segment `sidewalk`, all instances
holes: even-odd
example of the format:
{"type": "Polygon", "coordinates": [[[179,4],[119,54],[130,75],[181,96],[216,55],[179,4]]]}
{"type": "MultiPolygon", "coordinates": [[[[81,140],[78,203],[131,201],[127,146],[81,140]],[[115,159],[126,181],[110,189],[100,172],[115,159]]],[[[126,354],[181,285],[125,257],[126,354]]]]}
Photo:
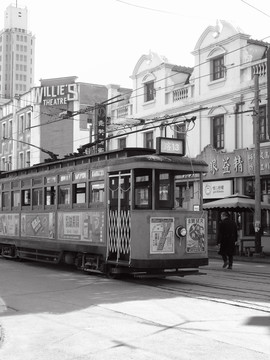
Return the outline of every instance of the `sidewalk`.
{"type": "MultiPolygon", "coordinates": [[[[259,263],[269,263],[270,265],[270,254],[253,254],[253,256],[246,256],[234,255],[234,261],[239,261],[259,263]]],[[[216,246],[210,246],[209,245],[208,250],[209,259],[221,259],[221,257],[218,253],[218,250],[216,246]]]]}

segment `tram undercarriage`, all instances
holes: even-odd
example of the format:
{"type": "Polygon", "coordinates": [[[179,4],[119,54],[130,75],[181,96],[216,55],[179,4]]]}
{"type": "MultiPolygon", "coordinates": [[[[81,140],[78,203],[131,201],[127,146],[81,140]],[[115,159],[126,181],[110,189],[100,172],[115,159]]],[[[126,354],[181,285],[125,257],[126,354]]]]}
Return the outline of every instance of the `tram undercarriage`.
{"type": "Polygon", "coordinates": [[[206,259],[197,260],[196,263],[192,261],[186,261],[176,264],[164,260],[163,265],[160,260],[157,265],[153,262],[152,266],[145,267],[141,262],[141,264],[134,262],[133,264],[125,261],[117,262],[104,260],[103,254],[93,254],[85,252],[76,252],[56,251],[22,247],[18,247],[12,244],[0,244],[1,254],[3,258],[34,261],[39,262],[58,264],[62,263],[69,265],[74,266],[79,270],[89,273],[104,274],[111,278],[122,277],[120,276],[129,275],[136,278],[166,277],[171,276],[181,276],[181,277],[189,275],[200,274],[198,267],[202,265],[207,265],[208,260],[206,259]]]}

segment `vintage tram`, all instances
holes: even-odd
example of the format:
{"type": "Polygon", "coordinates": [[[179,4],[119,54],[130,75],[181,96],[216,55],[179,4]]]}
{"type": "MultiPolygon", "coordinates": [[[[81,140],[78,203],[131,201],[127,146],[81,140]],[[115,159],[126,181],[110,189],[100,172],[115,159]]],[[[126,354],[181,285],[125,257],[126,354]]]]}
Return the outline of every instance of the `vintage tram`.
{"type": "Polygon", "coordinates": [[[208,264],[207,245],[207,221],[203,212],[184,209],[175,205],[175,191],[177,183],[186,176],[195,176],[198,182],[202,183],[202,174],[207,171],[207,165],[203,161],[142,148],[128,148],[96,154],[69,157],[59,160],[49,161],[26,168],[0,173],[1,202],[0,207],[0,252],[3,257],[34,260],[43,262],[72,264],[83,270],[103,273],[113,276],[121,274],[132,274],[136,276],[178,275],[182,276],[193,273],[198,273],[199,267],[208,264]]]}

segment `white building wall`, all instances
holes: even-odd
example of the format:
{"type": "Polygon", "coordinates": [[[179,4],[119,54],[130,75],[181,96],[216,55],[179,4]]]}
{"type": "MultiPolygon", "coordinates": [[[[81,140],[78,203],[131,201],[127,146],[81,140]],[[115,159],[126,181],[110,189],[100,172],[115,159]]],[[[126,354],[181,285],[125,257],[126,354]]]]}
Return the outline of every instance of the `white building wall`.
{"type": "Polygon", "coordinates": [[[28,12],[26,7],[24,8],[18,7],[14,5],[9,5],[5,11],[4,22],[5,29],[7,29],[18,28],[27,30],[27,23],[28,19],[27,18],[28,12]]]}
{"type": "MultiPolygon", "coordinates": [[[[224,152],[231,152],[236,149],[254,148],[253,112],[255,95],[253,73],[256,66],[260,68],[260,106],[267,103],[266,78],[266,60],[263,56],[266,48],[262,42],[250,40],[250,36],[244,33],[238,28],[225,21],[220,21],[217,25],[207,27],[198,40],[193,51],[194,59],[194,68],[190,77],[178,66],[179,73],[175,72],[172,65],[167,62],[165,58],[153,53],[141,56],[134,68],[131,78],[133,79],[133,90],[130,100],[134,112],[127,118],[140,118],[145,119],[146,124],[135,128],[142,131],[135,134],[128,135],[130,129],[119,129],[114,133],[126,137],[127,146],[144,146],[143,138],[146,131],[150,131],[153,120],[160,118],[163,122],[166,115],[176,115],[176,119],[167,120],[166,136],[173,137],[174,133],[171,124],[175,121],[189,120],[193,116],[197,116],[194,124],[190,123],[186,134],[187,148],[187,155],[194,157],[198,155],[209,145],[213,145],[213,127],[212,120],[214,116],[224,115],[224,152]],[[224,55],[224,78],[213,81],[211,74],[211,62],[217,55],[224,55]],[[154,101],[145,102],[143,94],[143,82],[153,79],[155,83],[156,95],[154,101]]],[[[159,128],[153,128],[154,138],[163,134],[159,128]]],[[[112,149],[118,147],[118,139],[113,139],[110,144],[112,149]]],[[[111,107],[115,109],[118,105],[111,107]]]]}

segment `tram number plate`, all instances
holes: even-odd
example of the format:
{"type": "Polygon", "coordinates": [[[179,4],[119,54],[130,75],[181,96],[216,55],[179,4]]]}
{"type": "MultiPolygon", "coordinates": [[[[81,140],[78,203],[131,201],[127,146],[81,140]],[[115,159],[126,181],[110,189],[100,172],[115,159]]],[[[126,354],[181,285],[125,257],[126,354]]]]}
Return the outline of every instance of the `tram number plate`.
{"type": "Polygon", "coordinates": [[[156,147],[158,155],[159,154],[167,154],[178,155],[183,156],[185,153],[185,143],[184,139],[178,139],[170,138],[158,137],[156,147]]]}

